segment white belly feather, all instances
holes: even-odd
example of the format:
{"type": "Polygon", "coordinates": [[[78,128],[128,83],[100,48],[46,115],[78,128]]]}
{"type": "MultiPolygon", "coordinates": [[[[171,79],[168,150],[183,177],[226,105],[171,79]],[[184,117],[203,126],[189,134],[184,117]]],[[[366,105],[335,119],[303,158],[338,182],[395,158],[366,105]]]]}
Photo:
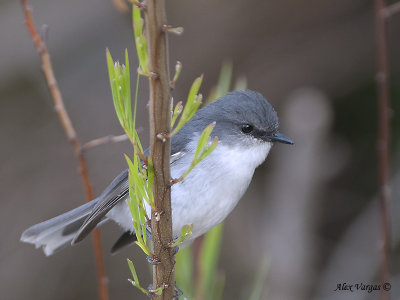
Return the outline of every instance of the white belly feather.
{"type": "MultiPolygon", "coordinates": [[[[261,164],[265,159],[271,147],[271,143],[261,143],[257,146],[253,146],[247,149],[242,147],[238,148],[226,146],[221,144],[204,160],[195,167],[183,181],[174,185],[171,192],[172,201],[173,233],[175,237],[179,236],[182,226],[189,224],[194,224],[191,240],[203,234],[224,220],[233,209],[243,195],[251,181],[255,168],[261,164]]],[[[126,230],[133,230],[130,212],[125,202],[120,202],[106,215],[110,218],[117,222],[126,230]]],[[[171,165],[171,174],[172,178],[177,178],[181,176],[189,165],[192,159],[191,155],[186,155],[171,165]]],[[[149,207],[147,207],[149,216],[150,214],[149,207]]]]}

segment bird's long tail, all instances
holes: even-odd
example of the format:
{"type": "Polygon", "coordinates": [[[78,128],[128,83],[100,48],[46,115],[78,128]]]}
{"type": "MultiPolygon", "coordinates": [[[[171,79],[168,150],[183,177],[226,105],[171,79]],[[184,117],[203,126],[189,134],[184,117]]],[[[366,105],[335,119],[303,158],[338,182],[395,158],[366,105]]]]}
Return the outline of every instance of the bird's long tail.
{"type": "Polygon", "coordinates": [[[23,232],[20,240],[27,243],[35,244],[36,248],[42,247],[45,254],[48,256],[62,249],[69,244],[70,244],[74,236],[99,200],[98,198],[63,214],[41,223],[32,226],[23,232]]]}

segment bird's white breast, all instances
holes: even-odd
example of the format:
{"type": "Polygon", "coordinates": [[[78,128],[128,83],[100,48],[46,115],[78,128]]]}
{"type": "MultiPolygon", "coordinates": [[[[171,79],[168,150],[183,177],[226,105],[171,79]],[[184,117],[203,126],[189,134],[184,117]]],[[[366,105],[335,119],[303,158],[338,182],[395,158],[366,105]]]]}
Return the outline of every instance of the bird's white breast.
{"type": "MultiPolygon", "coordinates": [[[[261,143],[248,148],[242,147],[233,147],[220,144],[206,159],[199,163],[185,179],[184,181],[173,186],[172,191],[172,197],[173,229],[174,235],[179,235],[182,226],[189,224],[194,224],[192,239],[206,232],[224,220],[236,205],[248,187],[253,175],[255,168],[261,164],[265,159],[271,147],[271,143],[261,143]]],[[[185,170],[191,158],[188,154],[186,162],[179,160],[179,164],[173,165],[171,172],[173,177],[179,177],[185,170]]]]}
{"type": "MultiPolygon", "coordinates": [[[[173,185],[171,193],[172,205],[173,233],[175,237],[179,236],[183,225],[194,224],[191,240],[203,234],[224,220],[236,205],[248,187],[255,170],[265,159],[271,147],[271,143],[261,142],[248,147],[233,147],[220,143],[212,153],[192,170],[182,182],[173,185]]],[[[133,230],[131,215],[125,202],[121,202],[106,215],[114,220],[127,230],[133,230]]],[[[193,154],[186,154],[171,165],[171,178],[178,178],[186,171],[192,160],[193,154]]],[[[149,216],[151,210],[147,206],[149,216]]],[[[194,148],[197,143],[193,143],[194,148]]]]}

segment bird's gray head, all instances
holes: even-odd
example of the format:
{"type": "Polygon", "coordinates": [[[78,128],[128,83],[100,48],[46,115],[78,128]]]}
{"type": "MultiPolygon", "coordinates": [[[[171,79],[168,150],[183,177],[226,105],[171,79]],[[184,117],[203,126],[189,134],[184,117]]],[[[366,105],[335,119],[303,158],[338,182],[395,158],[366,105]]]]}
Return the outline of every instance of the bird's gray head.
{"type": "Polygon", "coordinates": [[[241,144],[250,145],[263,142],[277,142],[293,144],[292,140],[278,132],[279,123],[277,115],[271,104],[259,93],[248,90],[245,91],[237,91],[229,93],[199,110],[193,118],[180,131],[181,137],[186,137],[193,136],[193,132],[200,133],[208,125],[215,121],[216,125],[211,136],[217,136],[220,142],[226,145],[235,145],[240,141],[241,144]]]}

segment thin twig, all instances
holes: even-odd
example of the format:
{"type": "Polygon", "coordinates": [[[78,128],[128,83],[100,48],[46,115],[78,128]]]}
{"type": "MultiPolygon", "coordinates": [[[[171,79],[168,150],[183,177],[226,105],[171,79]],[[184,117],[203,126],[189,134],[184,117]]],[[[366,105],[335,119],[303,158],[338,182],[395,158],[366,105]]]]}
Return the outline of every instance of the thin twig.
{"type": "Polygon", "coordinates": [[[386,18],[389,18],[396,14],[400,12],[400,2],[397,2],[384,8],[383,9],[382,11],[386,18]]]}
{"type": "Polygon", "coordinates": [[[151,225],[153,246],[154,254],[160,259],[161,263],[154,266],[153,271],[153,289],[164,287],[162,294],[159,296],[155,295],[152,299],[173,299],[175,282],[174,277],[174,259],[172,256],[172,249],[168,246],[172,239],[172,224],[170,184],[170,139],[158,139],[158,134],[170,133],[170,85],[168,65],[168,58],[167,33],[163,31],[163,27],[166,23],[165,5],[165,0],[147,0],[144,13],[146,28],[145,26],[148,47],[149,67],[152,76],[149,77],[150,93],[149,120],[150,118],[150,154],[152,158],[154,169],[154,182],[153,189],[155,206],[155,210],[152,210],[151,225]]]}
{"type": "MultiPolygon", "coordinates": [[[[79,170],[85,191],[87,202],[95,198],[88,174],[87,165],[82,150],[81,146],[74,128],[65,107],[52,67],[50,56],[46,46],[38,32],[34,24],[31,12],[31,8],[27,0],[21,0],[25,18],[25,23],[37,50],[41,58],[43,71],[54,103],[55,110],[57,113],[68,138],[72,145],[79,164],[79,170]]],[[[107,277],[106,277],[101,244],[100,235],[98,230],[94,230],[93,235],[94,249],[96,261],[99,298],[102,300],[108,300],[107,283],[107,277]]]]}
{"type": "Polygon", "coordinates": [[[127,13],[129,12],[129,8],[128,6],[124,0],[114,0],[111,2],[113,2],[115,6],[118,10],[119,11],[122,13],[127,13]]]}
{"type": "MultiPolygon", "coordinates": [[[[378,169],[380,196],[379,198],[380,210],[382,247],[381,252],[382,253],[380,279],[382,285],[389,281],[390,272],[389,268],[390,262],[391,243],[390,238],[390,217],[388,208],[390,197],[389,174],[389,148],[390,138],[389,115],[390,111],[389,96],[389,79],[388,62],[387,41],[386,20],[385,16],[381,13],[385,7],[385,0],[375,0],[375,34],[376,32],[378,72],[376,77],[378,88],[379,127],[378,148],[378,155],[379,165],[378,169]]],[[[382,289],[380,299],[385,300],[390,298],[389,292],[382,289]]]]}
{"type": "Polygon", "coordinates": [[[97,147],[105,144],[112,143],[116,143],[124,141],[129,140],[129,137],[125,134],[117,136],[115,136],[111,135],[107,136],[92,140],[86,143],[82,146],[82,151],[85,151],[91,148],[97,147]]]}

